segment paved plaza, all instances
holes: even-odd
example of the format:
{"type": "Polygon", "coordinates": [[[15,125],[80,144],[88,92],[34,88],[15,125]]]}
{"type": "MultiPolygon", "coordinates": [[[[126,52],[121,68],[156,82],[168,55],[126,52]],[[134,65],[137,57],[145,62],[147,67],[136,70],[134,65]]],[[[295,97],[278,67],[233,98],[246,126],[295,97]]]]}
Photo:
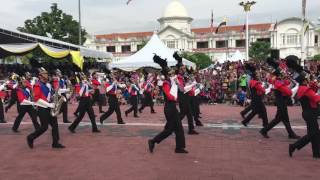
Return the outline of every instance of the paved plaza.
{"type": "MultiPolygon", "coordinates": [[[[161,131],[165,122],[162,106],[156,106],[157,114],[150,114],[150,110],[146,108],[139,118],[123,117],[127,124],[123,125],[115,124],[117,118],[113,115],[103,126],[98,123],[102,134],[91,134],[91,126],[86,115],[84,122],[76,130],[77,134],[71,134],[67,129],[67,125],[60,123],[60,130],[61,142],[68,148],[61,150],[51,150],[51,135],[50,131],[35,141],[35,147],[32,151],[26,144],[26,137],[33,129],[29,117],[25,118],[20,128],[20,133],[12,133],[11,128],[16,112],[14,107],[6,115],[8,124],[0,124],[0,150],[2,154],[0,161],[0,180],[40,180],[51,179],[64,180],[68,179],[87,180],[113,179],[126,180],[243,180],[251,179],[268,180],[298,180],[311,179],[318,180],[320,176],[320,161],[312,158],[311,146],[295,153],[292,159],[288,155],[288,144],[294,141],[287,139],[287,134],[282,124],[269,132],[270,139],[264,139],[258,132],[262,123],[260,119],[254,119],[248,128],[241,126],[241,118],[239,114],[241,107],[226,105],[202,105],[202,120],[206,126],[197,128],[201,135],[194,136],[186,135],[187,147],[189,154],[174,154],[174,135],[161,144],[156,146],[154,154],[149,153],[147,147],[147,140],[161,131]]],[[[297,134],[302,135],[306,133],[305,124],[301,117],[301,107],[289,107],[289,113],[293,127],[297,134]]],[[[275,114],[275,107],[268,107],[269,122],[275,114]]],[[[70,120],[74,120],[72,113],[76,107],[72,104],[69,111],[70,120]]],[[[98,112],[96,106],[94,112],[98,112]]],[[[121,107],[123,111],[127,107],[121,107]]],[[[184,125],[188,124],[185,119],[184,125]]]]}

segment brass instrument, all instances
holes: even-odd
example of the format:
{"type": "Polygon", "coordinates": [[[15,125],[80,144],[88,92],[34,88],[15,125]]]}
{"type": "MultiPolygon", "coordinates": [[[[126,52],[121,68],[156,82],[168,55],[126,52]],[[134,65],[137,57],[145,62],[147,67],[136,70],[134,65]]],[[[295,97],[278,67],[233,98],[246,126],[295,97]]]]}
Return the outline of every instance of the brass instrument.
{"type": "Polygon", "coordinates": [[[63,103],[67,101],[65,97],[61,95],[59,95],[58,90],[56,90],[52,98],[53,98],[54,107],[52,108],[50,112],[51,116],[55,117],[59,114],[63,103]]]}

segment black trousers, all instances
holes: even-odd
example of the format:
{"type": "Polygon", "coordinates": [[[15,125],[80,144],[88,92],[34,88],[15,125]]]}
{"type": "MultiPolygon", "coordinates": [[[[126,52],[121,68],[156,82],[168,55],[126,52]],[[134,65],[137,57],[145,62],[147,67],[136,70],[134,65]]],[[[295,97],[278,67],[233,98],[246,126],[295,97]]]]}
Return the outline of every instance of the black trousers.
{"type": "Polygon", "coordinates": [[[247,124],[252,120],[254,116],[258,114],[259,116],[259,118],[261,118],[263,122],[263,127],[267,127],[268,123],[268,119],[267,112],[266,108],[263,102],[262,101],[260,102],[261,101],[252,103],[252,110],[248,116],[244,119],[243,123],[247,124]]]}
{"type": "Polygon", "coordinates": [[[93,104],[97,102],[99,107],[99,112],[102,112],[102,101],[100,99],[100,94],[99,89],[95,89],[94,92],[93,96],[92,103],[93,104]]]}
{"type": "Polygon", "coordinates": [[[32,121],[34,128],[36,129],[40,128],[40,125],[37,120],[37,112],[32,106],[28,105],[18,105],[18,111],[19,113],[14,122],[12,129],[14,130],[18,130],[19,127],[22,120],[26,113],[28,113],[32,121]]]}
{"type": "Polygon", "coordinates": [[[130,112],[134,111],[134,116],[137,116],[138,108],[138,96],[130,96],[130,101],[131,107],[127,110],[126,111],[127,114],[132,113],[130,112]]]}
{"type": "Polygon", "coordinates": [[[195,122],[199,122],[200,111],[200,107],[199,100],[197,96],[190,96],[191,111],[194,118],[194,119],[195,122]]]}
{"type": "Polygon", "coordinates": [[[38,107],[38,114],[40,121],[40,128],[35,130],[36,131],[32,133],[27,137],[29,138],[33,140],[34,140],[39,137],[47,131],[49,124],[52,128],[52,133],[53,143],[51,144],[55,145],[59,144],[59,133],[58,122],[56,117],[51,116],[49,108],[46,108],[38,107]]]}
{"type": "Polygon", "coordinates": [[[11,94],[9,102],[7,106],[6,107],[6,113],[17,101],[17,90],[15,89],[14,88],[11,92],[11,94]]]}
{"type": "Polygon", "coordinates": [[[293,146],[299,150],[301,149],[311,142],[312,146],[312,150],[314,158],[315,157],[320,157],[320,132],[318,123],[317,118],[317,112],[307,111],[303,111],[302,116],[305,121],[306,121],[307,129],[307,135],[304,136],[293,144],[293,146]]]}
{"type": "Polygon", "coordinates": [[[153,138],[154,142],[158,143],[158,144],[168,137],[174,132],[176,136],[175,141],[176,139],[176,149],[183,149],[186,147],[185,142],[184,130],[183,129],[182,123],[180,120],[178,110],[177,110],[175,102],[166,102],[164,107],[164,111],[165,117],[167,121],[163,131],[153,138]]]}
{"type": "Polygon", "coordinates": [[[241,114],[245,115],[244,116],[248,113],[250,113],[248,112],[252,110],[252,103],[250,103],[250,105],[246,107],[245,108],[242,112],[241,110],[241,114]]]}
{"type": "Polygon", "coordinates": [[[180,120],[183,120],[186,115],[188,120],[188,125],[189,131],[194,130],[194,124],[191,109],[190,97],[187,95],[181,93],[181,94],[179,92],[179,103],[180,115],[179,113],[180,120]]]}
{"type": "Polygon", "coordinates": [[[0,122],[4,122],[5,121],[4,116],[4,109],[2,99],[0,99],[0,122]]]}
{"type": "Polygon", "coordinates": [[[154,109],[154,104],[152,96],[150,92],[144,92],[144,98],[142,102],[142,106],[139,108],[139,111],[142,111],[145,107],[149,106],[151,110],[151,112],[155,112],[154,109]]]}
{"type": "Polygon", "coordinates": [[[108,118],[113,112],[116,112],[117,117],[117,121],[120,122],[124,121],[122,120],[120,108],[118,100],[116,96],[117,95],[108,95],[108,102],[109,106],[108,111],[101,115],[100,120],[104,120],[108,118]]]}
{"type": "Polygon", "coordinates": [[[282,121],[285,126],[286,129],[289,135],[290,136],[294,136],[295,134],[290,124],[288,112],[287,107],[286,105],[280,106],[282,105],[278,105],[277,108],[276,116],[275,117],[263,130],[263,131],[267,132],[273,128],[282,121]]]}
{"type": "MultiPolygon", "coordinates": [[[[63,122],[68,122],[68,101],[64,102],[63,101],[60,111],[60,113],[64,114],[63,115],[63,122]]],[[[65,94],[61,94],[66,98],[67,99],[65,94]]]]}
{"type": "Polygon", "coordinates": [[[92,126],[92,130],[97,130],[97,127],[95,118],[94,111],[92,107],[91,98],[89,97],[81,97],[79,103],[79,115],[75,120],[70,126],[70,129],[74,130],[79,124],[82,120],[85,114],[86,113],[87,113],[90,119],[92,126]]]}

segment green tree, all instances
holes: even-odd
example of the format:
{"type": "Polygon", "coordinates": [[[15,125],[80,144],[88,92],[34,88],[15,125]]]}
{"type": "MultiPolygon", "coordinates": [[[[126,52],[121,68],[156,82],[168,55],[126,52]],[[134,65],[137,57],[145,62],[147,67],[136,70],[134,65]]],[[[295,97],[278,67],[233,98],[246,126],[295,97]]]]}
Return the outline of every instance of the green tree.
{"type": "Polygon", "coordinates": [[[271,50],[271,44],[268,42],[261,41],[257,41],[252,43],[251,42],[251,46],[249,50],[249,56],[254,60],[262,61],[266,59],[270,54],[271,50]]]}
{"type": "Polygon", "coordinates": [[[212,63],[211,58],[207,55],[203,53],[194,53],[184,52],[182,55],[182,57],[196,64],[198,68],[202,69],[207,67],[211,65],[212,63]]]}
{"type": "MultiPolygon", "coordinates": [[[[75,44],[79,44],[79,23],[75,20],[74,20],[72,16],[65,13],[62,10],[58,9],[58,5],[54,2],[50,8],[52,10],[49,12],[42,12],[40,16],[35,17],[34,19],[30,19],[26,20],[23,27],[18,27],[19,31],[47,37],[75,44]]],[[[84,28],[82,30],[82,40],[81,44],[85,43],[87,33],[84,28]]]]}
{"type": "Polygon", "coordinates": [[[313,59],[314,60],[320,61],[320,54],[316,55],[315,55],[313,59]]]}

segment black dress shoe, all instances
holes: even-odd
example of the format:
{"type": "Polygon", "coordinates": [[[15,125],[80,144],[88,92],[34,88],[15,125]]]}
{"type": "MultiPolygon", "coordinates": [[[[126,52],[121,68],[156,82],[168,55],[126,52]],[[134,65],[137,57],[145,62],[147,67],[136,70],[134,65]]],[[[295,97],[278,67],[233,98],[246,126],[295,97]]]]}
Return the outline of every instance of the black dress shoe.
{"type": "Polygon", "coordinates": [[[75,130],[70,127],[68,127],[68,130],[72,133],[76,133],[75,130]]]}
{"type": "Polygon", "coordinates": [[[100,119],[100,124],[103,125],[103,121],[104,121],[101,117],[100,119]]]}
{"type": "Polygon", "coordinates": [[[4,120],[3,120],[1,121],[0,122],[1,123],[8,123],[4,120]]]}
{"type": "Polygon", "coordinates": [[[189,152],[184,149],[175,149],[175,153],[179,153],[186,154],[189,152]]]}
{"type": "Polygon", "coordinates": [[[54,144],[53,143],[52,148],[58,149],[62,149],[66,147],[65,146],[61,144],[57,143],[59,144],[54,144]]]}
{"type": "Polygon", "coordinates": [[[119,124],[125,124],[125,122],[121,120],[121,121],[116,122],[119,124]]]}
{"type": "Polygon", "coordinates": [[[313,155],[313,158],[318,159],[320,159],[320,155],[313,155]]]}
{"type": "Polygon", "coordinates": [[[33,139],[31,139],[28,135],[27,139],[27,143],[30,149],[33,149],[33,139]]]}
{"type": "Polygon", "coordinates": [[[288,138],[291,139],[300,139],[300,136],[299,136],[295,134],[291,134],[293,135],[289,135],[288,138]]]}
{"type": "Polygon", "coordinates": [[[247,127],[247,125],[244,121],[240,122],[246,127],[247,127]]]}
{"type": "Polygon", "coordinates": [[[101,111],[99,112],[100,114],[105,113],[104,111],[101,111]]]}
{"type": "Polygon", "coordinates": [[[128,115],[128,113],[126,111],[125,114],[126,118],[128,115]]]}
{"type": "Polygon", "coordinates": [[[240,112],[241,117],[244,119],[245,119],[245,114],[242,112],[240,112]]]}
{"type": "Polygon", "coordinates": [[[187,133],[190,135],[198,135],[199,133],[198,132],[194,130],[191,130],[187,133]]]}
{"type": "Polygon", "coordinates": [[[205,126],[201,123],[203,122],[197,121],[196,124],[196,126],[205,126]]]}
{"type": "Polygon", "coordinates": [[[138,110],[141,115],[142,111],[142,110],[140,109],[138,110]]]}
{"type": "Polygon", "coordinates": [[[100,133],[101,131],[97,129],[92,130],[93,133],[100,133]]]}
{"type": "Polygon", "coordinates": [[[74,116],[78,117],[78,114],[76,113],[74,113],[74,116]]]}
{"type": "Polygon", "coordinates": [[[12,131],[16,133],[18,133],[20,132],[16,129],[12,128],[12,131]]]}
{"type": "Polygon", "coordinates": [[[152,110],[151,114],[155,114],[157,112],[153,111],[152,110]]]}
{"type": "Polygon", "coordinates": [[[295,150],[295,148],[293,144],[289,144],[289,156],[292,157],[293,153],[295,150]]]}
{"type": "Polygon", "coordinates": [[[63,123],[69,123],[67,124],[71,123],[71,122],[67,120],[68,121],[63,121],[63,123]]]}
{"type": "Polygon", "coordinates": [[[269,138],[268,134],[267,133],[263,128],[262,130],[261,128],[260,133],[264,138],[269,138]]]}
{"type": "Polygon", "coordinates": [[[139,118],[139,116],[138,115],[134,115],[134,118],[139,118]]]}
{"type": "Polygon", "coordinates": [[[148,145],[150,154],[151,153],[153,153],[155,146],[155,142],[152,140],[148,140],[148,145]]]}

